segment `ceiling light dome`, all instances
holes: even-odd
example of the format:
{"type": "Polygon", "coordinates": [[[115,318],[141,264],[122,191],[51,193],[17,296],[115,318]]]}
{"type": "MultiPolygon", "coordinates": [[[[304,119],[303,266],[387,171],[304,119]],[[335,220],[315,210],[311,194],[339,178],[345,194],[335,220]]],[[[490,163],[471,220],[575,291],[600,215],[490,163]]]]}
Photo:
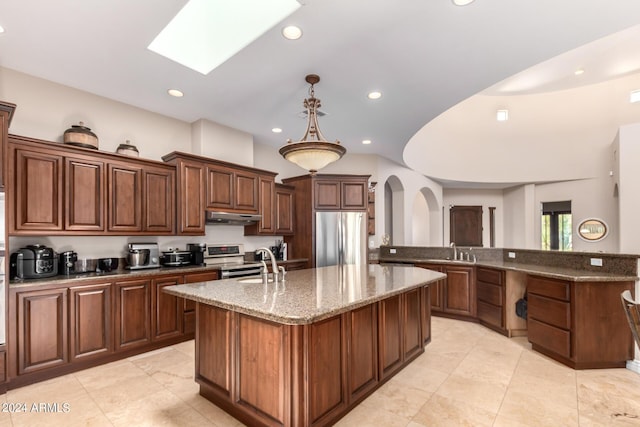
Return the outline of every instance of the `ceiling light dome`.
{"type": "Polygon", "coordinates": [[[454,5],[461,6],[465,6],[473,2],[475,0],[452,0],[454,5]]]}
{"type": "Polygon", "coordinates": [[[307,170],[313,175],[329,164],[338,160],[346,153],[345,147],[341,146],[339,141],[333,142],[327,142],[319,129],[317,118],[317,111],[321,104],[320,100],[314,97],[314,85],[320,81],[320,77],[314,74],[306,75],[305,81],[311,85],[309,91],[309,98],[305,99],[303,104],[307,111],[307,116],[308,120],[306,132],[300,141],[294,142],[289,139],[285,145],[280,148],[279,152],[286,160],[290,161],[307,170]]]}

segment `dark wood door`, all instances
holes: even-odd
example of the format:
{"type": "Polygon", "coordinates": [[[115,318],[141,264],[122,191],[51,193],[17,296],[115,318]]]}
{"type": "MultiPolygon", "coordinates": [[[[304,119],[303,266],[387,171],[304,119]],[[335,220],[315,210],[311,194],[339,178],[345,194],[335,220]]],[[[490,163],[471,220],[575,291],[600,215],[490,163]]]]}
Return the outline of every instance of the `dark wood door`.
{"type": "Polygon", "coordinates": [[[151,303],[151,281],[142,279],[144,280],[137,280],[115,283],[115,336],[116,350],[147,344],[151,341],[151,317],[150,313],[151,303]]]}
{"type": "Polygon", "coordinates": [[[183,332],[183,299],[163,292],[164,287],[180,284],[183,282],[182,276],[171,276],[152,280],[153,299],[152,297],[152,308],[153,318],[152,325],[153,335],[152,339],[155,341],[180,336],[183,332]]]}
{"type": "Polygon", "coordinates": [[[142,168],[123,163],[110,163],[108,167],[108,201],[109,205],[108,214],[108,230],[120,232],[138,232],[142,231],[142,168]]]}
{"type": "Polygon", "coordinates": [[[69,312],[70,326],[69,330],[70,352],[71,361],[83,360],[113,352],[112,308],[111,304],[112,298],[111,294],[112,290],[111,283],[100,284],[71,287],[69,291],[69,312]]]}
{"type": "Polygon", "coordinates": [[[378,341],[377,324],[378,316],[376,304],[371,304],[366,306],[352,311],[348,313],[349,319],[348,325],[350,346],[349,357],[349,385],[350,401],[354,401],[366,393],[377,385],[379,377],[378,366],[378,341]]]}
{"type": "Polygon", "coordinates": [[[59,289],[17,292],[17,333],[18,375],[62,365],[68,362],[67,325],[67,288],[59,289]]]}
{"type": "Polygon", "coordinates": [[[454,206],[450,208],[450,241],[458,246],[483,246],[482,241],[482,206],[454,206]]]}
{"type": "Polygon", "coordinates": [[[277,185],[275,186],[276,201],[276,213],[275,217],[276,223],[276,229],[275,234],[280,235],[286,235],[293,234],[294,228],[293,222],[294,218],[293,210],[294,206],[294,192],[293,188],[277,185]]]}
{"type": "Polygon", "coordinates": [[[103,162],[84,158],[65,157],[65,192],[66,196],[65,229],[77,231],[105,231],[105,167],[103,162]]]}
{"type": "Polygon", "coordinates": [[[275,183],[273,177],[261,176],[259,178],[259,210],[258,212],[262,218],[256,226],[257,228],[257,234],[275,234],[276,228],[276,210],[274,205],[275,201],[275,183]]]}
{"type": "Polygon", "coordinates": [[[473,275],[473,267],[451,266],[446,266],[444,272],[448,275],[445,282],[444,303],[444,311],[449,313],[458,314],[469,316],[476,316],[476,290],[475,281],[473,275]]]}
{"type": "Polygon", "coordinates": [[[10,149],[10,166],[15,165],[14,177],[16,190],[8,192],[10,200],[9,207],[14,213],[14,220],[9,222],[10,232],[31,231],[59,231],[63,229],[63,191],[62,187],[63,171],[63,157],[47,151],[32,151],[19,149],[12,145],[10,149]]]}
{"type": "Polygon", "coordinates": [[[177,189],[178,195],[177,220],[178,230],[179,234],[200,235],[204,235],[205,229],[205,220],[204,216],[205,206],[205,167],[199,163],[180,160],[178,164],[178,171],[180,184],[177,189]]]}
{"type": "Polygon", "coordinates": [[[143,230],[147,232],[153,232],[159,234],[172,234],[174,230],[175,204],[175,196],[174,192],[175,180],[175,173],[172,169],[146,167],[144,171],[143,180],[144,191],[143,202],[143,230]]]}

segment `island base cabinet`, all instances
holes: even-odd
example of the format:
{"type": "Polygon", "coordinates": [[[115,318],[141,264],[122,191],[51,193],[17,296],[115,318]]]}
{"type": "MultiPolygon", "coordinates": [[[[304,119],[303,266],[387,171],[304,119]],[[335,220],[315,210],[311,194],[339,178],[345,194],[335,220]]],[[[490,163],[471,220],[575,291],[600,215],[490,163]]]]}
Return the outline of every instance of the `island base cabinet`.
{"type": "Polygon", "coordinates": [[[427,287],[420,287],[330,318],[303,325],[287,325],[200,303],[196,307],[196,381],[200,386],[200,394],[246,424],[253,426],[326,426],[334,423],[417,356],[424,351],[425,329],[430,330],[430,307],[425,308],[427,287]]]}

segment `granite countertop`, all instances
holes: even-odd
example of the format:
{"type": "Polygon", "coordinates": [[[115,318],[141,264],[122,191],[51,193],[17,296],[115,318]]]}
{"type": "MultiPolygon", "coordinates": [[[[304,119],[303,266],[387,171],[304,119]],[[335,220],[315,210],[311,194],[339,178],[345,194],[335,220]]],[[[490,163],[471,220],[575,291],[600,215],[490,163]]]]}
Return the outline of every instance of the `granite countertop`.
{"type": "Polygon", "coordinates": [[[466,266],[477,266],[501,269],[537,275],[544,277],[552,278],[577,282],[605,282],[634,281],[638,280],[638,276],[613,273],[588,271],[577,269],[513,262],[497,261],[493,260],[489,261],[485,261],[479,260],[475,262],[446,259],[403,258],[401,259],[395,258],[391,259],[380,258],[379,263],[400,263],[404,262],[413,264],[422,263],[447,264],[466,266]]]}
{"type": "Polygon", "coordinates": [[[287,272],[285,282],[276,284],[270,282],[266,286],[261,283],[243,283],[242,279],[230,279],[164,287],[164,291],[173,295],[283,324],[297,325],[313,323],[403,292],[416,287],[436,281],[445,277],[442,273],[410,266],[383,266],[371,264],[358,266],[353,265],[324,267],[287,272]]]}
{"type": "MultiPolygon", "coordinates": [[[[189,265],[178,267],[164,267],[132,270],[124,269],[120,269],[109,272],[100,272],[84,273],[69,275],[59,275],[51,277],[38,279],[13,279],[9,282],[9,286],[13,288],[22,287],[30,287],[54,284],[58,285],[65,284],[81,284],[82,282],[93,281],[97,279],[116,280],[125,280],[139,277],[143,277],[163,275],[193,273],[198,273],[210,271],[216,271],[220,269],[219,265],[202,266],[196,265],[189,265]]],[[[285,265],[298,262],[306,262],[308,259],[292,259],[285,261],[278,261],[278,265],[285,265]]]]}

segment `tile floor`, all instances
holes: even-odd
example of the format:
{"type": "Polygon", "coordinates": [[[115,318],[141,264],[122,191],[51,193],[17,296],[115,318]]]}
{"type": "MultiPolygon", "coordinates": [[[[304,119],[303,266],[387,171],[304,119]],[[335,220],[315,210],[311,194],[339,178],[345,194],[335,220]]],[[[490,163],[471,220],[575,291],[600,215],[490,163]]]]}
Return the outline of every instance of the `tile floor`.
{"type": "MultiPolygon", "coordinates": [[[[422,355],[339,422],[337,426],[392,426],[411,427],[434,426],[587,426],[640,425],[640,375],[625,369],[575,371],[533,352],[524,338],[508,339],[476,324],[433,317],[433,339],[422,355]]],[[[193,380],[194,346],[192,341],[14,390],[0,397],[2,409],[25,408],[26,412],[0,413],[0,426],[237,426],[241,424],[199,395],[197,386],[193,380]],[[41,403],[58,403],[60,412],[36,411],[41,403]]]]}

